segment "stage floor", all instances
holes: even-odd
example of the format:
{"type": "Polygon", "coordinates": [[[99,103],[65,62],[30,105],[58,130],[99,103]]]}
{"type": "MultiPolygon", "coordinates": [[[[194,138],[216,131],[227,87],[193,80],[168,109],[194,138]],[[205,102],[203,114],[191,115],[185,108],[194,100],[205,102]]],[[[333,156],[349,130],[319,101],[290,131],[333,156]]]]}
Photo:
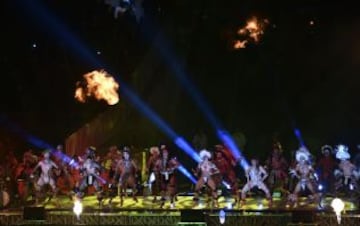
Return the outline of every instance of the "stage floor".
{"type": "MultiPolygon", "coordinates": [[[[154,197],[152,196],[145,197],[141,196],[137,196],[137,202],[131,197],[125,197],[122,207],[120,204],[120,198],[118,197],[114,198],[111,203],[110,203],[108,198],[104,198],[100,203],[97,199],[94,195],[91,196],[86,196],[81,200],[85,211],[104,210],[102,209],[143,211],[150,210],[165,210],[174,211],[188,209],[229,209],[247,211],[282,211],[303,210],[309,210],[324,211],[328,210],[332,211],[331,204],[333,197],[323,197],[319,206],[318,203],[311,203],[305,197],[300,198],[297,206],[288,206],[285,198],[274,198],[271,207],[266,199],[262,197],[253,197],[247,198],[244,205],[234,205],[235,200],[230,197],[220,197],[218,200],[218,205],[216,208],[208,197],[203,197],[197,202],[193,202],[193,196],[187,196],[183,195],[177,196],[177,200],[174,207],[171,206],[169,200],[165,201],[165,206],[161,207],[160,197],[157,197],[157,201],[154,202],[154,197]]],[[[59,196],[49,200],[47,199],[36,206],[44,206],[46,210],[72,210],[74,201],[69,196],[59,196]]],[[[358,211],[358,205],[352,200],[344,198],[345,206],[345,211],[358,211]]],[[[5,209],[5,211],[10,209],[15,210],[18,208],[11,208],[5,209]]],[[[33,202],[29,201],[29,205],[33,206],[33,202]]]]}
{"type": "MultiPolygon", "coordinates": [[[[231,206],[235,199],[219,197],[219,207],[215,208],[209,203],[205,197],[200,199],[200,201],[194,206],[193,196],[179,195],[175,208],[171,208],[170,203],[167,201],[164,207],[160,209],[160,201],[153,203],[153,196],[145,197],[138,196],[138,202],[136,202],[130,197],[126,197],[122,206],[120,206],[120,200],[117,196],[109,206],[109,199],[104,199],[100,206],[96,196],[87,196],[83,198],[82,202],[84,210],[79,219],[73,212],[73,201],[70,197],[64,196],[59,196],[50,200],[47,200],[36,206],[44,207],[46,217],[41,224],[62,226],[69,225],[115,225],[128,226],[132,225],[141,226],[178,226],[183,220],[183,212],[190,212],[190,217],[204,215],[203,221],[208,226],[220,226],[219,221],[219,215],[220,209],[225,209],[227,217],[226,226],[241,226],[245,225],[252,226],[288,226],[293,222],[295,218],[302,220],[310,217],[310,223],[314,217],[318,225],[330,226],[337,224],[335,215],[330,205],[333,197],[329,197],[323,198],[321,208],[317,204],[307,203],[305,198],[302,198],[297,207],[292,207],[286,206],[286,201],[279,198],[275,198],[271,207],[268,206],[267,200],[262,197],[251,197],[246,200],[246,204],[242,206],[231,206]]],[[[6,208],[0,211],[0,225],[34,225],[39,223],[25,221],[23,214],[25,210],[24,206],[6,208]]],[[[357,225],[360,219],[359,215],[356,214],[358,207],[355,203],[344,198],[346,215],[344,218],[344,225],[349,226],[357,225]]],[[[30,208],[35,207],[30,200],[28,207],[30,208]]]]}

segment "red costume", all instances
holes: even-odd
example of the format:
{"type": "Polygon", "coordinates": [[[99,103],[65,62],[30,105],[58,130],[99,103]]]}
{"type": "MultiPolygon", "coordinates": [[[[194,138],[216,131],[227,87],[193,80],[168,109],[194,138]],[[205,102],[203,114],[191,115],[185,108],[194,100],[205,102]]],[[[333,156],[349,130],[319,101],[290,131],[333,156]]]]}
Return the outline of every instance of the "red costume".
{"type": "MultiPolygon", "coordinates": [[[[236,201],[237,201],[238,195],[238,185],[235,171],[234,166],[235,168],[236,163],[235,159],[229,149],[228,149],[221,145],[217,145],[215,150],[215,154],[214,163],[218,169],[220,173],[222,178],[218,179],[222,179],[228,184],[229,184],[236,201]]],[[[220,181],[216,181],[217,183],[218,184],[222,182],[221,180],[220,181]]]]}
{"type": "Polygon", "coordinates": [[[276,185],[277,184],[282,184],[287,181],[288,177],[287,171],[288,167],[288,164],[285,158],[282,153],[282,148],[280,143],[275,143],[273,147],[273,151],[269,157],[266,161],[266,165],[268,169],[269,173],[269,183],[272,187],[276,185]]]}

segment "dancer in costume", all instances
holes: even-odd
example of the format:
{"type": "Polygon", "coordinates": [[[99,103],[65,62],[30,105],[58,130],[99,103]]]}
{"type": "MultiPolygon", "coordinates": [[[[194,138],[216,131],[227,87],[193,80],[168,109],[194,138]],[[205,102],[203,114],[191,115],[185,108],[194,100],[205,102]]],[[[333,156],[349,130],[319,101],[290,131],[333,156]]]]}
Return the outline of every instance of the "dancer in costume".
{"type": "Polygon", "coordinates": [[[322,186],[321,190],[325,189],[326,191],[330,191],[329,190],[334,178],[333,174],[336,164],[336,163],[331,154],[333,150],[331,146],[329,145],[325,145],[321,147],[321,151],[322,155],[318,162],[317,166],[317,170],[319,173],[319,178],[322,186]]]}
{"type": "Polygon", "coordinates": [[[344,145],[339,145],[335,147],[336,157],[340,162],[338,165],[338,169],[335,170],[334,174],[337,181],[335,185],[335,191],[337,191],[342,188],[349,189],[347,190],[353,191],[357,189],[358,187],[357,181],[359,177],[359,174],[356,169],[356,166],[350,162],[351,155],[348,151],[348,147],[344,145]]]}
{"type": "Polygon", "coordinates": [[[133,198],[137,203],[136,192],[137,194],[136,183],[136,174],[139,169],[137,165],[133,159],[131,159],[130,152],[130,148],[126,147],[124,147],[123,154],[123,159],[119,161],[116,167],[115,175],[114,180],[119,176],[118,183],[120,194],[120,203],[121,207],[123,205],[124,197],[126,194],[126,190],[129,186],[132,190],[132,194],[133,198]]]}
{"type": "Polygon", "coordinates": [[[201,161],[198,165],[198,166],[195,172],[198,176],[198,180],[195,186],[195,190],[194,201],[198,201],[199,199],[199,194],[204,185],[207,185],[210,190],[213,200],[213,205],[218,206],[217,198],[218,198],[217,192],[216,189],[217,189],[215,179],[214,181],[213,176],[220,173],[218,169],[215,164],[211,161],[210,160],[212,156],[210,152],[204,149],[205,150],[201,150],[199,154],[201,161]]]}
{"type": "MultiPolygon", "coordinates": [[[[230,186],[229,189],[231,189],[233,195],[235,200],[235,204],[237,204],[239,200],[238,183],[236,176],[235,169],[236,163],[235,159],[229,150],[227,149],[222,145],[216,145],[215,148],[215,154],[214,163],[219,170],[221,177],[226,184],[230,186]]],[[[217,182],[219,183],[223,182],[221,180],[217,182]]]]}
{"type": "Polygon", "coordinates": [[[148,183],[150,192],[151,192],[154,197],[153,202],[156,202],[158,196],[160,192],[161,182],[161,176],[160,171],[161,161],[160,150],[158,147],[154,146],[150,148],[150,156],[147,162],[147,172],[149,175],[148,183]]]}
{"type": "Polygon", "coordinates": [[[81,175],[80,184],[77,192],[78,196],[83,197],[86,189],[92,185],[95,189],[97,197],[100,200],[102,197],[102,183],[104,183],[101,178],[100,175],[102,167],[95,161],[95,147],[89,147],[86,151],[86,155],[81,158],[82,162],[80,166],[80,177],[81,175]]]}
{"type": "Polygon", "coordinates": [[[311,155],[307,148],[303,146],[299,148],[296,152],[295,156],[297,164],[296,164],[295,168],[290,170],[290,174],[296,178],[298,179],[298,181],[293,192],[289,195],[288,200],[291,203],[297,204],[299,194],[301,191],[305,191],[305,189],[308,189],[311,193],[312,195],[308,197],[311,199],[318,200],[319,197],[317,193],[316,194],[315,185],[316,175],[314,170],[310,162],[310,159],[311,155]]]}
{"type": "Polygon", "coordinates": [[[164,147],[161,151],[162,153],[161,157],[161,161],[157,161],[160,163],[159,169],[160,167],[161,181],[161,197],[162,195],[161,203],[161,207],[163,207],[165,203],[166,199],[168,196],[170,200],[170,204],[171,208],[174,208],[175,206],[176,193],[177,191],[175,171],[179,164],[176,158],[169,158],[169,153],[168,149],[164,147]]]}
{"type": "Polygon", "coordinates": [[[287,171],[288,167],[288,163],[283,155],[282,145],[278,142],[277,142],[273,145],[273,149],[271,154],[267,160],[266,161],[266,168],[268,169],[269,173],[268,181],[271,189],[274,189],[279,187],[284,189],[284,185],[287,183],[288,179],[287,171]]]}
{"type": "Polygon", "coordinates": [[[43,154],[43,159],[37,164],[33,170],[31,177],[34,178],[34,174],[33,173],[38,169],[42,170],[41,171],[40,176],[37,181],[36,184],[35,188],[37,193],[36,196],[36,202],[38,202],[42,190],[45,185],[50,185],[51,188],[54,196],[56,195],[57,189],[56,184],[53,173],[53,169],[58,169],[58,167],[50,158],[50,150],[46,150],[43,154]]]}
{"type": "Polygon", "coordinates": [[[251,162],[251,166],[247,169],[246,170],[246,174],[247,182],[244,186],[241,192],[242,205],[244,205],[246,197],[246,193],[251,190],[251,189],[256,187],[261,190],[265,193],[266,197],[269,201],[269,206],[273,205],[272,204],[272,198],[269,190],[263,181],[267,178],[268,174],[265,169],[261,166],[260,167],[259,163],[257,159],[252,159],[251,162]]]}

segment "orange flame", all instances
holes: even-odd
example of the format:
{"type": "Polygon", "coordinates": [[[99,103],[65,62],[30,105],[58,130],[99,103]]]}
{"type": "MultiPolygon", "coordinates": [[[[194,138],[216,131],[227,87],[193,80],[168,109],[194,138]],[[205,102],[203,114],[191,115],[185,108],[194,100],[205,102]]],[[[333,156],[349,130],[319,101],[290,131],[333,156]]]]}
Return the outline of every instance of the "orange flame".
{"type": "Polygon", "coordinates": [[[261,37],[264,33],[264,31],[265,25],[269,23],[270,22],[266,19],[265,19],[261,21],[259,20],[255,17],[249,19],[244,27],[238,29],[237,34],[242,37],[242,40],[236,40],[234,45],[234,49],[246,48],[246,45],[251,41],[255,42],[255,43],[259,42],[261,37]]]}
{"type": "Polygon", "coordinates": [[[247,40],[242,41],[240,40],[236,40],[233,47],[235,48],[233,49],[238,49],[245,48],[247,43],[247,40]]]}
{"type": "Polygon", "coordinates": [[[82,103],[86,102],[88,97],[93,97],[98,100],[104,100],[110,105],[116,105],[119,101],[119,97],[118,93],[119,85],[112,76],[107,73],[107,72],[103,70],[97,71],[99,70],[95,70],[88,73],[83,76],[85,80],[84,83],[78,82],[77,87],[75,91],[75,99],[82,103]]]}

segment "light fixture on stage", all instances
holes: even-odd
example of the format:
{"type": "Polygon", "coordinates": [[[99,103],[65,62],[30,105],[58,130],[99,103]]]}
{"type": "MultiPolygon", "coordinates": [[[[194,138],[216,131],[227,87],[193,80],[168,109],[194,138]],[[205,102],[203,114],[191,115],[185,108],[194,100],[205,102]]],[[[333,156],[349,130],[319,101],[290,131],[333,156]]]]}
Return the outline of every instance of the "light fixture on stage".
{"type": "Polygon", "coordinates": [[[78,220],[80,220],[80,215],[82,214],[83,210],[83,206],[81,200],[79,198],[75,198],[74,202],[73,211],[75,215],[76,215],[78,220]]]}
{"type": "Polygon", "coordinates": [[[319,184],[318,187],[318,191],[322,191],[324,188],[322,184],[319,184]]]}
{"type": "Polygon", "coordinates": [[[259,203],[258,205],[258,209],[261,210],[265,207],[264,206],[263,203],[259,203]]]}
{"type": "Polygon", "coordinates": [[[229,210],[231,210],[233,207],[233,203],[229,200],[226,204],[227,207],[225,207],[229,210]]]}
{"type": "Polygon", "coordinates": [[[345,208],[345,204],[341,199],[337,198],[336,198],[334,199],[333,199],[331,203],[331,207],[332,207],[336,215],[338,224],[340,225],[341,223],[341,213],[344,209],[345,208]]]}
{"type": "Polygon", "coordinates": [[[219,221],[222,226],[225,222],[226,220],[226,212],[224,210],[220,210],[219,215],[219,221]]]}
{"type": "Polygon", "coordinates": [[[349,188],[350,190],[354,190],[354,185],[351,183],[350,182],[349,188]]]}

